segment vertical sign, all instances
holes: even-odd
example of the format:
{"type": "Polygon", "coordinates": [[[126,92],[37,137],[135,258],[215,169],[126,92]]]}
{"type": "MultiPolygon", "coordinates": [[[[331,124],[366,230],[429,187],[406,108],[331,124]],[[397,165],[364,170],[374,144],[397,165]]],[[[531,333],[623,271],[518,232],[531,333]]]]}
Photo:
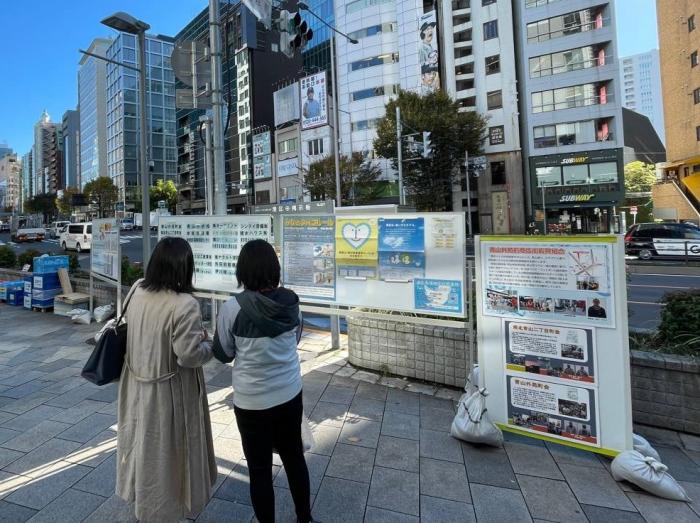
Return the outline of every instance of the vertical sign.
{"type": "Polygon", "coordinates": [[[301,118],[301,126],[303,130],[328,124],[327,97],[326,72],[322,72],[309,76],[305,77],[300,80],[300,96],[301,118]]]}
{"type": "Polygon", "coordinates": [[[119,257],[120,236],[118,223],[114,217],[109,219],[103,219],[93,220],[92,224],[91,261],[91,271],[98,274],[114,280],[118,280],[121,273],[121,265],[119,257]]]}
{"type": "Polygon", "coordinates": [[[419,59],[421,79],[421,85],[424,90],[431,92],[440,89],[439,66],[439,46],[437,30],[436,11],[431,11],[422,15],[419,20],[419,24],[418,28],[420,41],[419,46],[419,59]]]}
{"type": "Polygon", "coordinates": [[[630,379],[623,241],[615,236],[571,237],[480,236],[476,243],[479,349],[484,375],[481,385],[489,388],[488,408],[495,421],[505,430],[610,455],[630,449],[632,432],[630,379]]]}
{"type": "Polygon", "coordinates": [[[253,160],[254,180],[269,178],[272,176],[271,167],[271,143],[270,131],[265,131],[265,132],[254,135],[252,140],[253,150],[253,160]]]}

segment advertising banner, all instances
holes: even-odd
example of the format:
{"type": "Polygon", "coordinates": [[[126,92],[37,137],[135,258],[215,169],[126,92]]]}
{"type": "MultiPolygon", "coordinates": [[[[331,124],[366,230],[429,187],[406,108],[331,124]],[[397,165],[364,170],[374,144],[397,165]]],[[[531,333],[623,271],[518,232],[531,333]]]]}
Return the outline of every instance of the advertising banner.
{"type": "Polygon", "coordinates": [[[271,155],[264,155],[264,156],[253,157],[253,169],[254,179],[257,180],[270,178],[272,177],[271,160],[271,155]]]}
{"type": "Polygon", "coordinates": [[[286,287],[294,291],[302,298],[316,298],[333,300],[335,296],[335,220],[334,216],[307,217],[282,216],[282,226],[284,231],[282,248],[284,283],[286,287]]]}
{"type": "Polygon", "coordinates": [[[301,128],[304,130],[328,124],[327,92],[326,75],[325,71],[310,76],[304,77],[300,81],[301,128]]]}
{"type": "Polygon", "coordinates": [[[278,161],[277,166],[277,174],[278,178],[289,176],[297,175],[299,172],[298,162],[298,158],[292,158],[278,161]]]}
{"type": "Polygon", "coordinates": [[[423,218],[407,219],[395,219],[379,218],[379,275],[381,279],[389,281],[411,281],[415,278],[422,278],[425,274],[425,227],[423,218]]]}
{"type": "Polygon", "coordinates": [[[159,239],[166,237],[182,237],[189,243],[193,251],[195,266],[195,288],[204,291],[239,292],[235,273],[236,265],[241,248],[250,240],[259,239],[270,241],[271,231],[271,216],[255,215],[232,215],[228,216],[162,216],[159,221],[159,239]]]}
{"type": "Polygon", "coordinates": [[[91,261],[91,271],[114,280],[118,280],[121,272],[120,248],[120,230],[116,218],[109,219],[99,219],[93,220],[92,224],[91,261]]]}
{"type": "Polygon", "coordinates": [[[461,313],[463,309],[463,302],[461,282],[457,280],[423,279],[416,279],[414,289],[415,308],[424,311],[461,313]]]}
{"type": "Polygon", "coordinates": [[[279,90],[273,93],[274,114],[274,122],[276,127],[291,121],[298,120],[300,116],[300,109],[299,82],[294,83],[279,90]]]}
{"type": "Polygon", "coordinates": [[[270,131],[265,131],[265,132],[254,135],[252,140],[253,154],[254,157],[262,156],[271,154],[271,146],[270,144],[271,140],[270,135],[271,135],[270,131]]]}
{"type": "Polygon", "coordinates": [[[337,218],[336,223],[336,261],[340,276],[346,277],[369,278],[373,279],[377,277],[378,253],[378,223],[377,218],[363,218],[359,219],[349,218],[337,218]]]}
{"type": "Polygon", "coordinates": [[[427,91],[434,91],[440,88],[439,67],[439,44],[437,30],[436,11],[431,11],[422,15],[419,20],[419,24],[418,28],[420,41],[419,46],[419,59],[422,88],[427,91]]]}

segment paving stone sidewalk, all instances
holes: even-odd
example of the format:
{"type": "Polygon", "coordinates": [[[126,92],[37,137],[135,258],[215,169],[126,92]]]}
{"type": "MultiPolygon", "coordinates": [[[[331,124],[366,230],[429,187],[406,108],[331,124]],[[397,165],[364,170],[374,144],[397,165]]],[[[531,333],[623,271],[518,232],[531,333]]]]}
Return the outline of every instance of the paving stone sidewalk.
{"type": "MultiPolygon", "coordinates": [[[[591,454],[522,437],[507,436],[504,448],[483,448],[460,443],[448,435],[459,391],[358,371],[347,364],[346,352],[330,350],[328,334],[307,331],[300,348],[304,381],[304,402],[317,442],[307,457],[311,478],[314,517],[323,522],[525,522],[536,521],[573,522],[700,522],[700,438],[667,431],[637,428],[652,441],[670,470],[695,500],[695,504],[668,501],[645,494],[629,484],[614,482],[609,472],[609,460],[591,454]]],[[[84,342],[98,327],[73,325],[67,319],[0,304],[0,522],[136,522],[131,508],[115,496],[117,386],[95,387],[78,376],[92,348],[84,342]]],[[[233,412],[230,368],[213,361],[205,367],[219,475],[213,498],[196,522],[249,522],[254,518],[248,491],[248,473],[233,412]]],[[[277,521],[295,521],[288,482],[280,462],[274,466],[277,521]]]]}

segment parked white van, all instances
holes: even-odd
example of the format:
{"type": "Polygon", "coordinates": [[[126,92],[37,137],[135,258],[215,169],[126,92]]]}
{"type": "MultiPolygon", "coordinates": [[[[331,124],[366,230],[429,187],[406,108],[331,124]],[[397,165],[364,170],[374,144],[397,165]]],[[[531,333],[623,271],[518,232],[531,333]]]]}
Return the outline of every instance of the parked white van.
{"type": "Polygon", "coordinates": [[[91,249],[92,233],[92,223],[82,223],[78,224],[70,224],[61,235],[60,240],[60,244],[64,251],[71,249],[77,251],[78,253],[91,249]]]}

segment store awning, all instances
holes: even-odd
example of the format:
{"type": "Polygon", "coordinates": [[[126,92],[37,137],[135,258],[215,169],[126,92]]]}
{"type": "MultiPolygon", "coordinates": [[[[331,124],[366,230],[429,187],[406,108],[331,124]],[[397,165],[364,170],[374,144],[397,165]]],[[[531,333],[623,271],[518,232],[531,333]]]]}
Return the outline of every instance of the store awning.
{"type": "Polygon", "coordinates": [[[700,201],[700,174],[696,174],[682,178],[681,182],[696,199],[696,200],[700,201]]]}

